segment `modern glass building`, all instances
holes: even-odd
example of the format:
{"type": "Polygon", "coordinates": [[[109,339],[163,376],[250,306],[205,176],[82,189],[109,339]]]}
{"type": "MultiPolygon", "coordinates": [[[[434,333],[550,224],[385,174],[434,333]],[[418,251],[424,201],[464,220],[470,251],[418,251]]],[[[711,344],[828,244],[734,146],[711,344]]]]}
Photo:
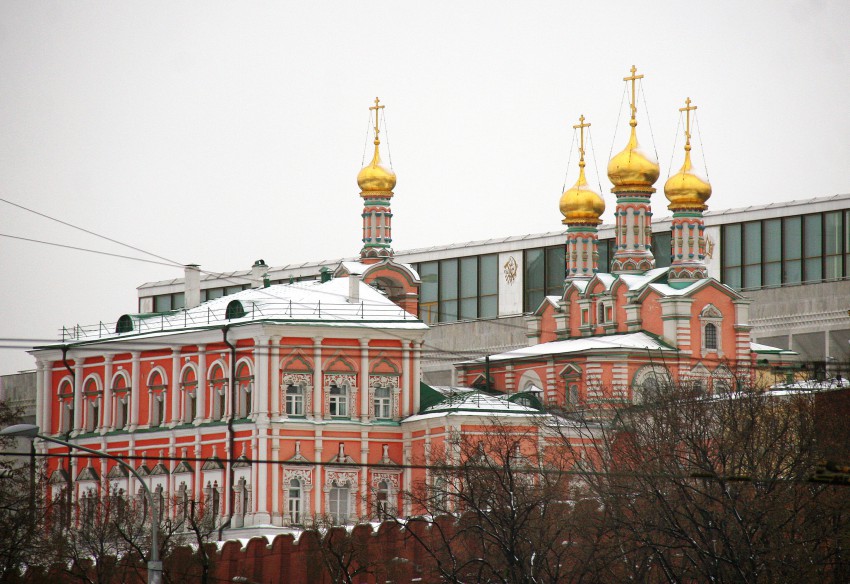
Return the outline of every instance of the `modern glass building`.
{"type": "MultiPolygon", "coordinates": [[[[754,339],[800,352],[806,360],[849,359],[850,319],[850,194],[725,210],[705,212],[708,274],[743,292],[753,300],[750,315],[754,339]]],[[[565,271],[565,231],[561,231],[500,238],[395,252],[396,260],[412,264],[421,275],[420,318],[433,327],[429,337],[435,355],[433,371],[450,371],[452,354],[459,360],[476,350],[481,353],[515,348],[527,344],[523,316],[537,309],[545,297],[562,294],[565,271]]],[[[147,283],[139,288],[139,312],[160,312],[182,308],[183,280],[147,283]]],[[[208,275],[201,280],[201,300],[212,299],[252,286],[250,269],[217,276],[208,275]]],[[[269,268],[271,283],[319,278],[321,268],[335,268],[340,259],[269,268]]],[[[670,218],[653,218],[653,252],[658,268],[670,264],[670,218]]],[[[599,266],[606,272],[614,251],[613,225],[599,226],[599,266]]],[[[422,366],[427,376],[430,367],[426,356],[422,366]]],[[[438,376],[432,382],[449,381],[438,376]]]]}

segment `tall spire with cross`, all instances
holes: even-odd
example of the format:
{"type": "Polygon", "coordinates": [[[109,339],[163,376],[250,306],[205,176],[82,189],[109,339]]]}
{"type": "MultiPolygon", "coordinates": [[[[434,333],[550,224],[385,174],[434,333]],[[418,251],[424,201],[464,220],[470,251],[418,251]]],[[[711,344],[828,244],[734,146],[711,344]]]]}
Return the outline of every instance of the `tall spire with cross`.
{"type": "Polygon", "coordinates": [[[598,270],[597,225],[601,223],[601,216],[605,208],[605,203],[601,196],[589,187],[585,174],[585,131],[591,124],[585,122],[585,117],[581,114],[578,124],[572,127],[580,132],[580,143],[579,176],[575,185],[563,193],[560,200],[560,210],[564,217],[562,223],[568,226],[566,246],[566,280],[592,277],[598,270]]]}
{"type": "Polygon", "coordinates": [[[669,178],[665,184],[664,190],[669,203],[668,207],[673,213],[671,224],[671,267],[667,278],[671,285],[682,286],[707,277],[707,270],[704,263],[705,253],[705,241],[703,212],[707,209],[706,202],[711,194],[711,186],[706,179],[699,176],[693,171],[691,159],[691,115],[697,108],[688,97],[685,102],[685,107],[678,110],[686,116],[685,133],[685,155],[683,164],[679,172],[669,178]]]}
{"type": "Polygon", "coordinates": [[[630,70],[631,74],[623,79],[630,87],[630,138],[626,148],[611,159],[608,165],[608,175],[613,185],[612,191],[617,198],[615,242],[616,247],[611,266],[612,273],[642,273],[654,267],[655,263],[651,248],[651,208],[650,199],[655,190],[653,186],[660,174],[659,165],[652,155],[642,150],[639,146],[636,133],[637,119],[637,81],[643,79],[644,75],[638,75],[634,64],[630,70]]]}
{"type": "Polygon", "coordinates": [[[364,204],[362,216],[362,239],[361,260],[365,263],[372,263],[393,255],[392,243],[390,201],[393,196],[393,190],[396,184],[396,175],[392,170],[384,166],[381,160],[379,148],[380,144],[380,113],[385,107],[376,96],[373,106],[369,106],[370,114],[374,110],[374,151],[372,159],[369,164],[362,168],[357,178],[364,204]]]}

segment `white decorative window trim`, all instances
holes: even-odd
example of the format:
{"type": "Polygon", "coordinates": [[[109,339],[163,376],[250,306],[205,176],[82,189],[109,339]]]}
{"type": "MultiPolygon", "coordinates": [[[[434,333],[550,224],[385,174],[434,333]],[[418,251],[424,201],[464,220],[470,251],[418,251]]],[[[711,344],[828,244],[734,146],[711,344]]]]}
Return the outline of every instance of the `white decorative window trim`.
{"type": "Polygon", "coordinates": [[[373,490],[377,490],[378,486],[381,481],[385,481],[390,485],[392,494],[398,493],[400,489],[400,482],[401,470],[397,471],[381,471],[373,472],[371,478],[370,485],[373,490]]]}
{"type": "Polygon", "coordinates": [[[339,416],[339,418],[353,418],[360,414],[356,411],[357,399],[357,374],[346,374],[324,373],[324,411],[326,416],[330,416],[330,388],[333,384],[341,388],[346,386],[348,397],[347,409],[347,415],[343,416],[339,416]]]}
{"type": "Polygon", "coordinates": [[[280,391],[280,415],[284,417],[288,415],[286,412],[286,393],[289,386],[292,385],[301,386],[303,392],[304,404],[304,416],[312,415],[313,399],[313,375],[309,373],[292,373],[282,372],[280,391]]]}
{"type": "Polygon", "coordinates": [[[715,355],[719,358],[723,358],[722,343],[722,337],[721,333],[722,329],[723,316],[719,309],[711,304],[707,304],[700,312],[699,318],[701,355],[706,358],[709,354],[715,355]],[[706,345],[706,326],[711,323],[715,328],[715,332],[716,348],[708,348],[706,345]]]}
{"type": "Polygon", "coordinates": [[[312,469],[303,467],[284,467],[283,472],[283,481],[284,489],[288,488],[289,481],[293,479],[297,479],[302,483],[302,487],[306,490],[311,490],[313,486],[312,473],[312,469]]]}
{"type": "Polygon", "coordinates": [[[379,387],[391,389],[391,402],[390,406],[391,416],[393,420],[398,420],[400,416],[399,406],[400,380],[400,376],[394,375],[369,375],[369,397],[368,395],[369,410],[368,414],[371,419],[375,419],[375,390],[379,387]]]}

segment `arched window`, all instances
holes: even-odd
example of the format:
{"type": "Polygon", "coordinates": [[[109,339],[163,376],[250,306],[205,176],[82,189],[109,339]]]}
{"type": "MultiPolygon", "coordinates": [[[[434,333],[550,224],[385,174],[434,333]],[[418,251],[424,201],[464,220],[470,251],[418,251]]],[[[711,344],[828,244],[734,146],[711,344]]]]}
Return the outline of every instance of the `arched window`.
{"type": "Polygon", "coordinates": [[[717,329],[715,323],[706,323],[704,329],[704,345],[706,349],[711,350],[715,350],[718,348],[717,329]]]}
{"type": "Polygon", "coordinates": [[[287,386],[286,393],[286,404],[285,402],[286,414],[289,416],[304,416],[304,391],[302,386],[291,384],[287,386]]]}
{"type": "Polygon", "coordinates": [[[329,494],[329,512],[335,525],[346,524],[349,514],[350,496],[350,488],[347,486],[340,486],[335,480],[331,486],[329,494]]]}
{"type": "Polygon", "coordinates": [[[341,387],[335,384],[330,385],[329,408],[329,412],[332,417],[348,417],[348,388],[344,385],[341,387]]]}
{"type": "Polygon", "coordinates": [[[91,376],[86,382],[84,388],[84,393],[86,405],[85,414],[85,432],[95,432],[100,425],[100,406],[101,402],[100,389],[97,380],[91,376]]]}
{"type": "Polygon", "coordinates": [[[183,420],[184,423],[191,423],[197,415],[197,374],[193,366],[189,366],[184,369],[181,379],[181,388],[183,392],[183,405],[184,403],[183,420]]]}
{"type": "Polygon", "coordinates": [[[390,419],[392,416],[391,412],[392,410],[391,404],[392,400],[392,390],[387,387],[376,387],[374,391],[374,408],[375,418],[380,419],[390,419]]]}
{"type": "Polygon", "coordinates": [[[150,408],[150,427],[158,427],[163,423],[165,415],[165,400],[166,382],[162,373],[158,370],[154,370],[150,375],[148,379],[148,389],[151,395],[150,408]]]}
{"type": "Polygon", "coordinates": [[[246,362],[242,362],[238,366],[236,374],[236,385],[238,392],[238,405],[239,409],[238,418],[245,418],[249,417],[252,411],[252,399],[253,381],[254,377],[251,373],[250,368],[246,362]]]}
{"type": "Polygon", "coordinates": [[[61,406],[60,411],[60,416],[59,431],[63,433],[68,433],[73,429],[74,419],[74,391],[73,386],[70,381],[66,379],[61,382],[59,388],[59,397],[61,406]]]}
{"type": "Polygon", "coordinates": [[[388,481],[383,480],[378,483],[376,491],[376,510],[378,519],[384,519],[389,517],[390,513],[390,486],[388,481]]]}
{"type": "Polygon", "coordinates": [[[224,420],[226,412],[226,398],[228,379],[224,376],[224,371],[220,364],[215,364],[210,373],[209,381],[212,409],[211,416],[213,420],[224,420]]]}
{"type": "Polygon", "coordinates": [[[129,423],[130,386],[128,378],[124,372],[119,372],[112,378],[112,391],[115,402],[113,421],[114,428],[120,430],[125,429],[129,423]]]}
{"type": "Polygon", "coordinates": [[[302,522],[302,495],[303,493],[300,479],[294,478],[290,480],[287,491],[287,512],[290,525],[300,525],[302,522]]]}
{"type": "Polygon", "coordinates": [[[723,357],[723,353],[719,334],[722,328],[723,315],[718,308],[708,303],[701,311],[699,317],[699,321],[701,328],[701,345],[702,355],[706,356],[710,353],[716,355],[717,358],[723,357]]]}

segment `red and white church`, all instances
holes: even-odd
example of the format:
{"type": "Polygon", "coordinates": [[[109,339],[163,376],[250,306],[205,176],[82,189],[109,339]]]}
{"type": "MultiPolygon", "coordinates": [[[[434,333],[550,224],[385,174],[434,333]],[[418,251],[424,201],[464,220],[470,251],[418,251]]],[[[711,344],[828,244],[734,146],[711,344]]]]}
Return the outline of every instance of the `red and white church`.
{"type": "MultiPolygon", "coordinates": [[[[112,330],[83,331],[72,339],[32,350],[37,362],[37,423],[43,432],[132,461],[169,514],[186,513],[188,501],[203,501],[222,527],[232,530],[303,525],[319,514],[340,523],[378,516],[390,508],[413,514],[401,494],[417,482],[430,480],[421,464],[458,434],[487,432],[488,420],[506,413],[507,423],[532,426],[541,413],[519,396],[537,392],[543,403],[574,406],[641,401],[641,388],[663,377],[704,381],[706,389],[731,380],[735,364],[753,365],[760,349],[750,343],[747,299],[705,274],[702,215],[712,187],[691,170],[689,129],[683,168],[666,182],[665,191],[674,215],[673,266],[655,270],[650,247],[651,196],[660,171],[656,162],[638,147],[633,96],[630,142],[607,167],[616,197],[617,249],[610,274],[598,272],[595,234],[605,202],[585,181],[583,140],[578,182],[560,198],[567,239],[566,285],[563,296],[548,297],[529,319],[529,347],[457,365],[458,388],[430,388],[420,382],[420,359],[427,327],[417,316],[419,276],[411,266],[393,260],[390,205],[397,176],[381,162],[377,98],[375,104],[374,157],[357,175],[364,206],[360,261],[341,263],[333,274],[314,281],[269,286],[263,283],[263,261],[254,265],[255,287],[201,304],[198,266],[186,267],[186,308],[165,313],[123,315],[112,330]],[[489,371],[486,388],[502,395],[473,395],[489,371]]],[[[38,448],[55,456],[47,458],[52,494],[67,488],[78,501],[112,491],[141,496],[138,481],[109,459],[67,458],[67,448],[40,443],[38,448]]]]}

